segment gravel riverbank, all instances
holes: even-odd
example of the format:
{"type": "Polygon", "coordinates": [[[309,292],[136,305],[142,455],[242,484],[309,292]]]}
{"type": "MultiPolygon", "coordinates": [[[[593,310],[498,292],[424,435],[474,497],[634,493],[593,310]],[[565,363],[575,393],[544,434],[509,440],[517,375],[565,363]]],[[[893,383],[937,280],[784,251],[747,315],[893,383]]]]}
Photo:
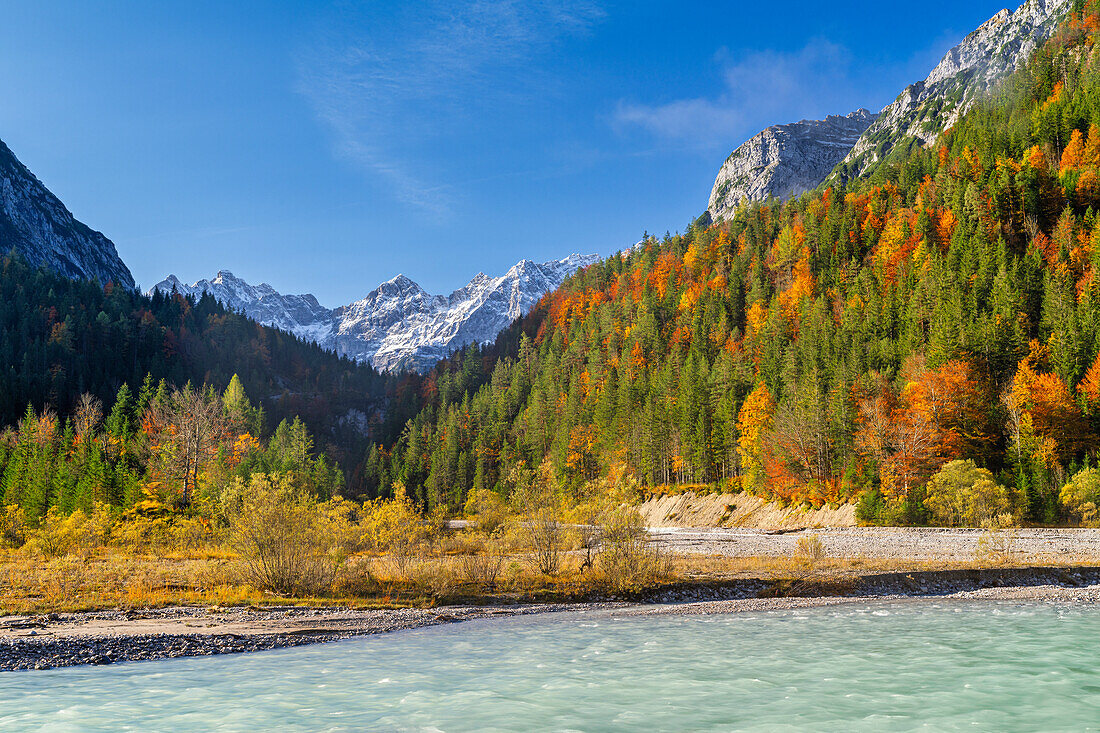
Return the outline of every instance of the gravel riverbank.
{"type": "Polygon", "coordinates": [[[925,528],[845,527],[774,531],[738,528],[650,528],[651,537],[672,554],[738,557],[791,557],[799,538],[814,533],[821,541],[827,560],[874,559],[912,563],[912,570],[897,572],[848,571],[812,574],[785,584],[773,577],[748,577],[712,582],[686,583],[657,592],[643,604],[611,603],[444,607],[431,609],[389,609],[375,610],[285,607],[237,608],[182,608],[0,617],[0,670],[34,669],[252,651],[307,644],[473,619],[578,610],[606,609],[633,614],[671,613],[684,614],[765,610],[849,602],[862,599],[991,598],[1086,603],[1100,603],[1100,529],[1020,529],[991,534],[978,530],[925,528]],[[928,561],[971,563],[990,541],[1018,567],[1009,569],[917,569],[928,561]]]}
{"type": "Polygon", "coordinates": [[[495,616],[510,616],[576,609],[582,606],[567,604],[545,604],[508,607],[449,607],[433,609],[390,609],[374,610],[283,607],[210,609],[197,607],[0,617],[0,671],[57,667],[256,651],[338,640],[354,636],[382,633],[495,616]]]}
{"type": "Polygon", "coordinates": [[[254,651],[332,641],[352,637],[475,619],[583,610],[603,610],[626,615],[727,613],[778,610],[873,600],[914,601],[923,598],[1034,601],[1100,605],[1100,567],[957,570],[865,574],[843,578],[843,584],[807,585],[801,592],[808,597],[765,597],[774,586],[769,580],[748,578],[711,585],[684,585],[664,590],[642,604],[622,602],[368,610],[284,607],[216,609],[180,608],[9,617],[0,619],[0,670],[24,670],[254,651]]]}
{"type": "Polygon", "coordinates": [[[798,539],[811,534],[820,537],[827,558],[901,559],[906,560],[973,561],[983,541],[996,543],[1000,551],[1023,563],[1057,559],[1062,565],[1070,558],[1077,558],[1083,564],[1100,563],[1100,529],[1067,529],[1025,528],[1005,530],[994,533],[979,529],[912,527],[841,527],[784,531],[744,528],[650,528],[651,536],[673,554],[723,555],[729,557],[789,557],[794,553],[798,539]]]}

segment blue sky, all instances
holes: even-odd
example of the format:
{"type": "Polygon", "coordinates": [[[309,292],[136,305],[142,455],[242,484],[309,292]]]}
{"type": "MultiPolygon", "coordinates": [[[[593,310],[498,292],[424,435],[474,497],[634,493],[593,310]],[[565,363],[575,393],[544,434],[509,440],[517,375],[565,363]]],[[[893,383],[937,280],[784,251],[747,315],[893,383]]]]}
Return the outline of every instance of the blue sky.
{"type": "Polygon", "coordinates": [[[480,271],[497,274],[521,258],[554,259],[575,251],[609,254],[635,242],[643,232],[678,231],[704,210],[716,169],[732,149],[766,125],[884,106],[909,82],[922,78],[950,46],[1002,8],[997,2],[927,0],[918,7],[880,2],[801,2],[770,3],[555,0],[472,2],[146,2],[5,0],[0,37],[0,137],[83,221],[111,237],[140,284],[147,287],[171,272],[190,282],[225,268],[252,282],[266,281],[285,292],[313,292],[328,307],[352,301],[400,271],[434,292],[449,292],[480,271]]]}

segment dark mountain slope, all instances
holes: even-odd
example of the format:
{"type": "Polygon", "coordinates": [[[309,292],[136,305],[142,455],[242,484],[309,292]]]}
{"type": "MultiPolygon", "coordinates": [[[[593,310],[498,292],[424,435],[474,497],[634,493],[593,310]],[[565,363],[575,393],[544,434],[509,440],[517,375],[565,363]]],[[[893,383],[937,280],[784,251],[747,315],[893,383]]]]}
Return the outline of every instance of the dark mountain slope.
{"type": "Polygon", "coordinates": [[[119,257],[113,243],[103,235],[75,219],[65,206],[21,163],[4,143],[0,140],[0,253],[17,252],[33,266],[44,266],[69,278],[95,280],[103,284],[111,282],[126,288],[133,288],[135,284],[131,273],[119,257]]]}

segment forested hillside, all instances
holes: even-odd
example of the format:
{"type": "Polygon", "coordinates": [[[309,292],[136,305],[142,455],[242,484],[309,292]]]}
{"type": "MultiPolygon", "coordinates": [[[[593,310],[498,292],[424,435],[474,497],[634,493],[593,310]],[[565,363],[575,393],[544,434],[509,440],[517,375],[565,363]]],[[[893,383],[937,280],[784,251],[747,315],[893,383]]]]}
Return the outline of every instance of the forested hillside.
{"type": "Polygon", "coordinates": [[[1067,508],[1057,498],[1068,477],[1095,459],[1100,416],[1100,60],[1097,3],[1076,7],[1062,28],[990,99],[971,110],[931,148],[900,146],[868,176],[843,188],[818,190],[786,204],[745,206],[719,227],[696,225],[585,269],[550,296],[491,347],[467,350],[409,386],[426,405],[395,443],[373,446],[363,464],[366,483],[383,492],[397,478],[428,506],[461,507],[472,490],[505,489],[511,466],[548,460],[565,482],[581,482],[622,463],[646,484],[728,482],[784,500],[818,503],[861,499],[861,515],[872,521],[922,521],[938,500],[925,485],[948,462],[965,458],[990,471],[992,495],[1030,521],[1056,521],[1067,508]]]}
{"type": "Polygon", "coordinates": [[[74,415],[82,395],[88,394],[110,410],[123,384],[135,397],[148,378],[155,387],[162,379],[171,387],[211,385],[221,392],[236,373],[245,391],[266,416],[252,431],[267,436],[280,421],[301,416],[323,450],[356,464],[366,444],[365,432],[371,426],[378,431],[389,379],[369,367],[341,358],[276,329],[265,327],[226,309],[210,296],[199,300],[156,294],[149,298],[124,288],[71,279],[28,266],[19,256],[0,258],[0,363],[9,365],[0,372],[0,425],[15,425],[30,408],[39,413],[48,408],[65,418],[74,415]]]}

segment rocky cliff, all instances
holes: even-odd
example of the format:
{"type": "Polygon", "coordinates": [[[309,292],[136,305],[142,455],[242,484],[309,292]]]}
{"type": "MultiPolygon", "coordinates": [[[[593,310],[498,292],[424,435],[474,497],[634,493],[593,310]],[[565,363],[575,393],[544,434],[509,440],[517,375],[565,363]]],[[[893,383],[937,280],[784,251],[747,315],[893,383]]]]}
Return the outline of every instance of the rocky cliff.
{"type": "Polygon", "coordinates": [[[841,181],[860,176],[897,145],[908,139],[924,145],[931,144],[980,98],[1027,60],[1034,49],[1051,34],[1072,4],[1072,0],[1029,0],[1012,12],[1006,9],[999,12],[949,51],[926,78],[909,86],[879,114],[832,174],[841,181]]]}
{"type": "Polygon", "coordinates": [[[713,220],[731,217],[739,203],[765,201],[771,197],[786,199],[815,188],[848,153],[876,116],[863,108],[846,116],[829,116],[823,120],[805,120],[794,123],[769,127],[740,146],[728,157],[718,173],[710,197],[708,210],[713,220]]]}
{"type": "Polygon", "coordinates": [[[4,143],[0,141],[0,252],[6,253],[14,249],[33,266],[44,266],[72,279],[94,279],[104,284],[109,281],[130,288],[135,286],[131,273],[119,257],[113,243],[103,235],[75,219],[61,201],[55,196],[24,166],[4,143]]]}

